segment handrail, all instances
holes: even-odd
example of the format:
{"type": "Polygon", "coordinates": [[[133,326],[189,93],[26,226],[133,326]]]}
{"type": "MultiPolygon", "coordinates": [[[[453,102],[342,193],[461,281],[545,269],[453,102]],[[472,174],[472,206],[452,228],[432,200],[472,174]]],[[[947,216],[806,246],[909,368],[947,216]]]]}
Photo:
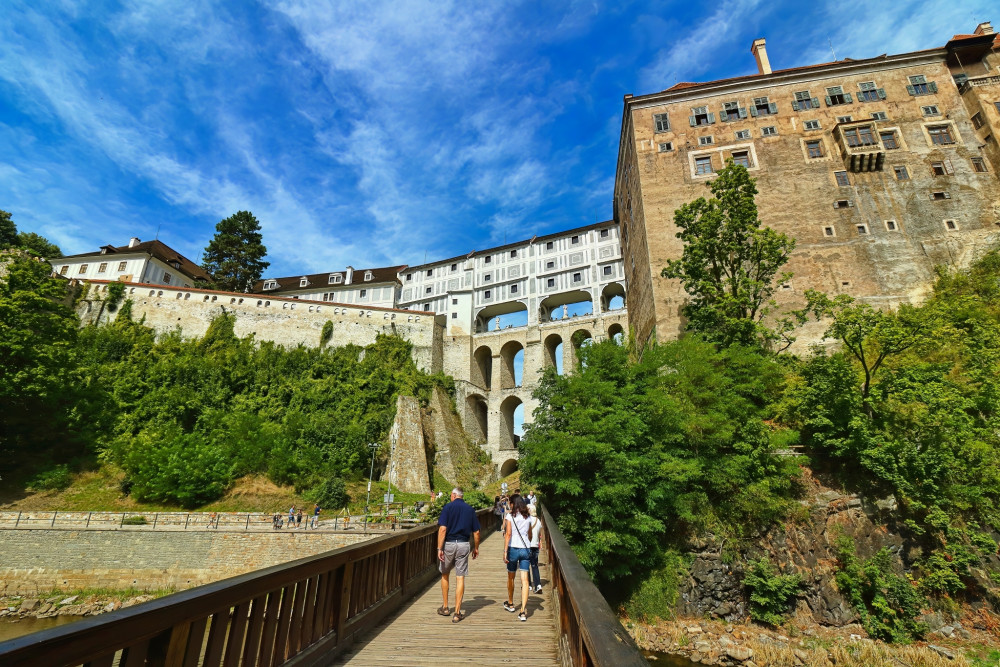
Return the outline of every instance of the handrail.
{"type": "MultiPolygon", "coordinates": [[[[278,665],[325,665],[349,646],[357,635],[371,629],[404,601],[421,591],[437,572],[436,543],[437,527],[433,525],[387,536],[183,591],[149,602],[0,643],[0,663],[6,667],[89,665],[151,666],[166,665],[235,665],[271,667],[278,665]]],[[[478,511],[483,538],[496,528],[491,509],[478,511]]]]}
{"type": "Polygon", "coordinates": [[[595,666],[600,667],[649,665],[647,661],[591,579],[545,507],[540,505],[544,528],[543,537],[549,556],[553,595],[557,606],[556,613],[559,620],[559,649],[562,663],[575,666],[595,666]]]}

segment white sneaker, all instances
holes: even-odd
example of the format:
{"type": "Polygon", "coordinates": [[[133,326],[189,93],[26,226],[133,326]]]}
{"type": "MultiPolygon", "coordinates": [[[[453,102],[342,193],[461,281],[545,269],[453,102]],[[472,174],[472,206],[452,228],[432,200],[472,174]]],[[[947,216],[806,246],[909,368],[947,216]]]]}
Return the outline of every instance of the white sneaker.
{"type": "Polygon", "coordinates": [[[537,593],[541,593],[542,591],[542,587],[540,584],[536,586],[535,591],[537,593]]]}

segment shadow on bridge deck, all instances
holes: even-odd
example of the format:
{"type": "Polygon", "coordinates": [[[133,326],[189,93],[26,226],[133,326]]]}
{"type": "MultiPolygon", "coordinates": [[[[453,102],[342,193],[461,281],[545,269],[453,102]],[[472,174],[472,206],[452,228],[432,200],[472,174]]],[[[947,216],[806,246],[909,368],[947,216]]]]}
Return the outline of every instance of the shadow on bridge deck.
{"type": "MultiPolygon", "coordinates": [[[[442,603],[439,577],[426,590],[361,638],[333,664],[342,665],[419,665],[511,663],[523,667],[557,665],[557,623],[549,583],[548,554],[543,550],[539,556],[543,593],[529,595],[527,622],[519,622],[516,614],[504,611],[503,602],[506,598],[506,567],[503,561],[503,537],[496,532],[482,543],[479,558],[470,562],[463,605],[467,618],[456,624],[435,612],[442,603]]],[[[520,606],[520,576],[515,578],[514,602],[520,606]]],[[[452,572],[450,595],[453,604],[455,576],[452,572]]]]}

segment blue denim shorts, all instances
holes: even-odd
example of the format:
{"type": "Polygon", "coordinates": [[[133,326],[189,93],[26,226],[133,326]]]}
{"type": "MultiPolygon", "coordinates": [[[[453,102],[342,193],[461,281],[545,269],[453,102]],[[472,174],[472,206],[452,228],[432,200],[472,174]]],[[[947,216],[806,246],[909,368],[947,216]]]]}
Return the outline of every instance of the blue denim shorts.
{"type": "Polygon", "coordinates": [[[507,570],[510,574],[518,570],[527,572],[529,570],[530,558],[530,553],[529,549],[521,548],[509,547],[507,557],[507,570]]]}

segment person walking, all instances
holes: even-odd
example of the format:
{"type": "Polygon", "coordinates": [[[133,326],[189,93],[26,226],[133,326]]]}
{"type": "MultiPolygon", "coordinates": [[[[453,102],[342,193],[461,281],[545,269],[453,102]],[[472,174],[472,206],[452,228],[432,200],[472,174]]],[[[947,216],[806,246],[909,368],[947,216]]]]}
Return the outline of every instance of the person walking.
{"type": "Polygon", "coordinates": [[[535,527],[530,540],[529,553],[529,562],[530,566],[528,584],[529,591],[533,591],[538,594],[542,592],[538,560],[540,546],[541,526],[540,522],[537,518],[536,504],[528,504],[529,515],[535,520],[535,527]]]}
{"type": "Polygon", "coordinates": [[[294,505],[290,507],[288,514],[288,529],[294,528],[295,514],[295,509],[294,505]]]}
{"type": "Polygon", "coordinates": [[[438,521],[438,554],[443,604],[437,611],[438,615],[447,616],[451,615],[453,624],[460,622],[465,616],[462,606],[470,552],[472,559],[478,558],[480,535],[480,526],[475,510],[463,500],[463,490],[456,486],[451,493],[450,502],[443,508],[438,521]],[[455,603],[453,611],[449,611],[449,576],[452,569],[456,572],[455,603]],[[475,540],[471,546],[470,539],[475,540]]]}
{"type": "Polygon", "coordinates": [[[302,525],[303,513],[301,508],[299,508],[296,517],[297,529],[301,530],[302,529],[302,525]]]}
{"type": "Polygon", "coordinates": [[[318,528],[319,518],[321,510],[319,503],[317,502],[314,507],[312,521],[312,528],[314,529],[318,528]]]}
{"type": "Polygon", "coordinates": [[[502,606],[508,611],[513,612],[518,610],[514,603],[514,583],[515,573],[520,573],[521,587],[521,602],[518,619],[523,622],[527,620],[526,608],[529,594],[528,580],[530,563],[530,547],[532,535],[537,528],[537,519],[532,517],[523,498],[516,493],[512,498],[512,512],[506,518],[504,552],[504,560],[508,571],[507,589],[508,595],[502,606]]]}

